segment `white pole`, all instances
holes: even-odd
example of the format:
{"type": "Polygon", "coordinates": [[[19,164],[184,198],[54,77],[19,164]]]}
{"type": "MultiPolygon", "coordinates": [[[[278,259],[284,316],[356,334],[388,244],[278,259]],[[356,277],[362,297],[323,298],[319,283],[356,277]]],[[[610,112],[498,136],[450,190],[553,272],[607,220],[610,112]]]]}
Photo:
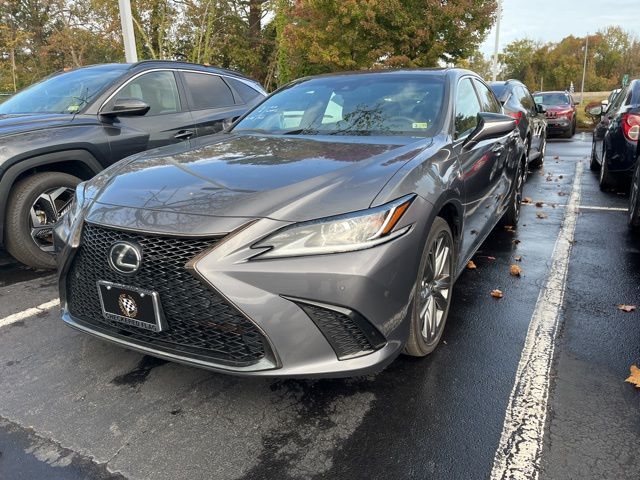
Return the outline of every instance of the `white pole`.
{"type": "Polygon", "coordinates": [[[127,62],[134,63],[138,61],[136,48],[131,9],[130,0],[119,0],[119,5],[122,29],[126,63],[127,62]]]}
{"type": "Polygon", "coordinates": [[[588,32],[586,37],[585,52],[584,59],[583,74],[582,79],[581,92],[580,103],[583,104],[584,96],[584,91],[586,72],[587,63],[588,45],[589,35],[588,32]]]}
{"type": "Polygon", "coordinates": [[[496,29],[495,42],[493,59],[492,64],[492,81],[496,81],[497,77],[498,69],[498,56],[499,44],[500,26],[502,11],[502,0],[498,0],[497,14],[496,29]]]}

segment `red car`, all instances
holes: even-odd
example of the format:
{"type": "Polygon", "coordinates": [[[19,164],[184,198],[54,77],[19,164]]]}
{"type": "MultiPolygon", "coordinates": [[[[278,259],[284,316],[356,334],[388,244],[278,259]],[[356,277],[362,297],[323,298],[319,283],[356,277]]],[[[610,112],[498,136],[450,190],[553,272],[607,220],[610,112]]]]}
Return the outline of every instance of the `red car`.
{"type": "Polygon", "coordinates": [[[547,131],[548,135],[559,134],[566,138],[570,138],[575,134],[577,123],[577,113],[576,104],[573,99],[572,95],[568,92],[554,91],[536,92],[534,98],[536,104],[542,104],[546,108],[547,126],[547,131]]]}

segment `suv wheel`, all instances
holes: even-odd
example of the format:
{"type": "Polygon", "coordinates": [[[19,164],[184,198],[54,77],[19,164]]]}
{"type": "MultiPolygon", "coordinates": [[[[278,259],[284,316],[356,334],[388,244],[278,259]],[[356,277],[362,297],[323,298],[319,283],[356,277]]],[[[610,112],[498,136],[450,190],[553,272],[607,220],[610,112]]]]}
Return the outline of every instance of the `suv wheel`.
{"type": "Polygon", "coordinates": [[[7,205],[5,229],[6,248],[15,259],[33,268],[52,269],[56,267],[52,238],[53,226],[69,207],[73,199],[75,188],[81,180],[71,175],[59,172],[42,172],[18,181],[11,190],[7,205]]]}
{"type": "Polygon", "coordinates": [[[529,168],[533,168],[538,169],[542,167],[544,163],[544,158],[546,153],[547,141],[547,137],[548,136],[544,135],[541,141],[540,154],[536,159],[529,163],[529,167],[527,169],[527,173],[529,168]]]}
{"type": "Polygon", "coordinates": [[[524,186],[526,178],[524,173],[526,170],[526,158],[523,158],[520,168],[518,170],[516,178],[516,184],[510,198],[506,213],[502,216],[501,224],[516,227],[519,220],[523,195],[524,186]]]}

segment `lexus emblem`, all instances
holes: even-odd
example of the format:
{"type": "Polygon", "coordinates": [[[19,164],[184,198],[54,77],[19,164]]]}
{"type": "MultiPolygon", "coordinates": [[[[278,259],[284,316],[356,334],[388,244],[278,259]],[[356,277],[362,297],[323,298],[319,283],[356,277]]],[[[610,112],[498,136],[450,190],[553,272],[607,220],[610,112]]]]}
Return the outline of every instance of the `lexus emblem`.
{"type": "Polygon", "coordinates": [[[119,273],[128,275],[137,272],[141,265],[142,255],[140,248],[133,244],[128,242],[121,241],[112,245],[109,255],[109,263],[111,268],[115,271],[119,273]]]}

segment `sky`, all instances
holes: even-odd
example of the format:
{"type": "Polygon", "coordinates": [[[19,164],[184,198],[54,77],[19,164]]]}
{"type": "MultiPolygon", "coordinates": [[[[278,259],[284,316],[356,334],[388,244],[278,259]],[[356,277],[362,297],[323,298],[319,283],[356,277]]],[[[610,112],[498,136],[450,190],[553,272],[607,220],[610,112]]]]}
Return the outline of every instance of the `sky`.
{"type": "MultiPolygon", "coordinates": [[[[537,41],[558,41],[568,35],[583,36],[611,25],[618,25],[640,37],[640,0],[502,0],[502,19],[500,35],[500,50],[513,40],[527,38],[537,41]]],[[[482,53],[489,57],[493,54],[495,39],[495,26],[480,48],[482,53]]]]}

